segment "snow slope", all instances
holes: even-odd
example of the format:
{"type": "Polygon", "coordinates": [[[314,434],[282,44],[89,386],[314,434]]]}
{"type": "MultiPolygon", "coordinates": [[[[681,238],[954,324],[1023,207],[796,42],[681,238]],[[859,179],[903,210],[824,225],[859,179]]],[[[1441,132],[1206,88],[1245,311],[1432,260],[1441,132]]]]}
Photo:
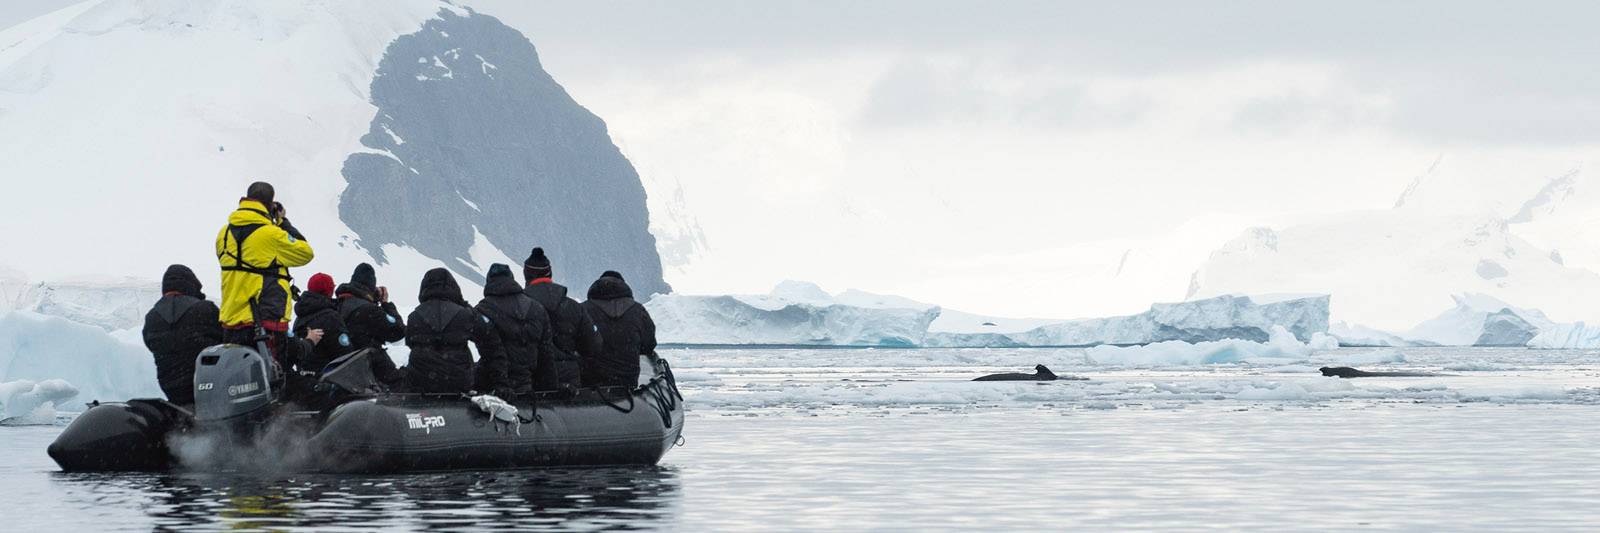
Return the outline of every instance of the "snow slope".
{"type": "Polygon", "coordinates": [[[1431,318],[1452,305],[1452,296],[1463,293],[1485,294],[1524,307],[1539,309],[1558,319],[1574,320],[1594,312],[1586,302],[1600,300],[1600,274],[1553,262],[1549,251],[1538,248],[1512,233],[1505,220],[1475,216],[1433,216],[1403,209],[1342,214],[1282,229],[1254,228],[1222,247],[1195,273],[1190,298],[1241,292],[1323,292],[1334,295],[1333,313],[1339,320],[1399,332],[1431,318]]]}
{"type": "MultiPolygon", "coordinates": [[[[1205,298],[1216,294],[1313,291],[1334,295],[1333,315],[1339,321],[1390,332],[1405,332],[1455,306],[1457,294],[1481,295],[1528,309],[1537,309],[1559,322],[1598,318],[1593,303],[1600,294],[1600,191],[1581,167],[1548,177],[1509,169],[1503,174],[1457,171],[1461,166],[1494,163],[1445,157],[1406,188],[1393,209],[1321,215],[1279,228],[1257,227],[1249,230],[1214,252],[1192,277],[1189,298],[1205,298]]],[[[1450,343],[1475,341],[1481,330],[1475,323],[1453,332],[1426,331],[1424,337],[1449,338],[1450,343]]]]}
{"type": "MultiPolygon", "coordinates": [[[[101,0],[80,4],[0,33],[0,178],[7,193],[0,196],[0,246],[11,252],[2,261],[37,282],[110,275],[155,280],[169,263],[191,264],[208,287],[217,287],[212,244],[218,229],[247,184],[261,178],[274,183],[292,218],[317,249],[317,259],[298,276],[324,270],[343,280],[357,263],[382,258],[378,277],[403,305],[413,301],[422,271],[441,265],[453,267],[468,283],[491,262],[520,263],[541,228],[566,228],[592,242],[592,249],[567,248],[553,255],[564,282],[581,287],[608,266],[621,268],[642,292],[664,291],[658,258],[648,244],[643,190],[598,120],[568,98],[541,69],[529,41],[496,20],[437,0],[309,0],[294,2],[147,0],[101,0]],[[580,232],[571,216],[533,222],[529,209],[512,209],[512,201],[532,202],[522,189],[491,199],[501,180],[532,179],[529,160],[482,157],[480,132],[492,130],[513,145],[499,151],[560,166],[570,161],[594,161],[609,150],[607,167],[593,167],[621,192],[632,179],[630,198],[616,197],[615,221],[580,232]],[[341,196],[353,182],[380,174],[346,175],[347,160],[364,153],[401,165],[462,195],[426,202],[393,202],[388,211],[350,215],[341,211],[341,196]],[[456,46],[429,53],[463,76],[394,84],[375,96],[374,84],[387,53],[438,48],[456,46]],[[512,101],[563,121],[473,115],[476,90],[484,104],[512,101]],[[570,146],[522,144],[529,137],[568,139],[570,146]],[[465,240],[441,241],[433,227],[466,233],[465,240]],[[423,120],[429,107],[438,111],[436,123],[423,120]],[[384,227],[402,228],[397,234],[373,233],[384,227]],[[387,125],[397,137],[377,139],[387,125]],[[626,260],[609,249],[628,249],[626,260]],[[511,237],[521,229],[529,242],[511,237]]],[[[544,188],[582,189],[585,182],[543,183],[544,188]]],[[[412,57],[389,59],[396,73],[412,57]]],[[[361,194],[351,202],[379,200],[361,194]]]]}

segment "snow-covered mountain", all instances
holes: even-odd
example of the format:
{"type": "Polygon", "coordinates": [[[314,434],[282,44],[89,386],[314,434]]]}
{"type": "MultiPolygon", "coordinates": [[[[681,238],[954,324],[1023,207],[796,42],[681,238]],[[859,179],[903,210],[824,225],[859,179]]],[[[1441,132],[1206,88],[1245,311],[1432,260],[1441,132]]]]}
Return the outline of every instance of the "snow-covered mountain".
{"type": "Polygon", "coordinates": [[[155,280],[168,263],[191,264],[210,288],[217,286],[211,242],[248,182],[274,182],[291,218],[317,249],[317,258],[301,275],[324,270],[343,280],[357,262],[372,261],[402,304],[415,299],[415,285],[428,267],[449,266],[470,283],[493,262],[519,263],[534,244],[549,249],[559,280],[581,288],[605,269],[621,270],[641,296],[667,291],[639,176],[609,137],[604,122],[577,103],[542,67],[532,42],[493,17],[436,0],[311,0],[296,2],[149,0],[89,1],[0,32],[0,208],[0,247],[9,251],[1,262],[33,279],[48,281],[84,276],[125,276],[155,280]]]}
{"type": "Polygon", "coordinates": [[[1600,212],[1580,202],[1594,189],[1580,171],[1567,172],[1550,179],[1510,179],[1480,183],[1456,179],[1438,164],[1408,188],[1393,209],[1330,214],[1280,228],[1254,227],[1217,250],[1192,276],[1189,299],[1234,293],[1317,292],[1334,295],[1332,314],[1339,321],[1395,332],[1405,331],[1453,307],[1459,295],[1482,295],[1523,308],[1540,310],[1555,321],[1570,322],[1600,315],[1593,302],[1600,301],[1600,251],[1574,237],[1594,231],[1600,212]]]}

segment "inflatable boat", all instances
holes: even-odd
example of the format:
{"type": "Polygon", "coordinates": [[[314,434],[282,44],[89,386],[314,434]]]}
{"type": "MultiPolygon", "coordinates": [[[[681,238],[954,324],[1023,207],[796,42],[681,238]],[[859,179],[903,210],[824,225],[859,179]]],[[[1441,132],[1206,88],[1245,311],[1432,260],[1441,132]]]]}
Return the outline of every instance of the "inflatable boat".
{"type": "Polygon", "coordinates": [[[94,404],[71,423],[47,450],[64,471],[266,470],[284,472],[386,473],[486,469],[656,464],[669,449],[682,441],[683,401],[666,360],[653,359],[653,377],[637,387],[594,388],[505,399],[490,396],[378,393],[363,351],[342,358],[319,378],[315,389],[327,407],[310,409],[277,401],[272,394],[273,365],[251,348],[226,344],[204,351],[197,360],[195,408],[191,409],[154,398],[94,404]]]}

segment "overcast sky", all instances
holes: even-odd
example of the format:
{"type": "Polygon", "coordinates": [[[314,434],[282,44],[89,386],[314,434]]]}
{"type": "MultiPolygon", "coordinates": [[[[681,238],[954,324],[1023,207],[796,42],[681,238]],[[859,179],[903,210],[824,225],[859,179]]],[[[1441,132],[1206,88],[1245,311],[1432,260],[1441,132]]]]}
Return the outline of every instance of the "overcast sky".
{"type": "MultiPolygon", "coordinates": [[[[1600,141],[1600,5],[1592,2],[994,2],[904,1],[529,2],[522,0],[471,0],[464,3],[524,31],[538,48],[548,70],[582,103],[607,121],[614,138],[644,175],[657,206],[677,200],[703,231],[706,244],[690,262],[669,267],[669,281],[684,292],[763,292],[781,278],[811,280],[835,291],[854,286],[992,314],[1067,317],[1138,311],[1153,301],[1182,299],[1189,274],[1210,251],[1246,227],[1310,214],[1391,206],[1406,184],[1442,155],[1479,177],[1536,184],[1594,156],[1600,141]]],[[[71,2],[0,0],[0,27],[71,2]]]]}

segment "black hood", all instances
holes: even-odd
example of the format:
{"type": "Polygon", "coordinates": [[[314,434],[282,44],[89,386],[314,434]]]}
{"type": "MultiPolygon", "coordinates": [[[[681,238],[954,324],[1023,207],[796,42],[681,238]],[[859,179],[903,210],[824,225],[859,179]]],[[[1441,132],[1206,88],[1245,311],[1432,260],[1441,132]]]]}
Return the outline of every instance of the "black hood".
{"type": "Polygon", "coordinates": [[[349,283],[358,285],[372,292],[376,291],[377,284],[374,267],[367,263],[360,263],[354,270],[350,278],[349,283]]]}
{"type": "Polygon", "coordinates": [[[591,285],[587,294],[588,300],[607,300],[623,298],[633,298],[633,292],[626,282],[619,277],[602,276],[591,285]]]}
{"type": "Polygon", "coordinates": [[[162,293],[176,292],[199,299],[205,299],[205,295],[201,291],[203,286],[191,269],[183,265],[174,264],[168,267],[162,278],[162,293]]]}
{"type": "Polygon", "coordinates": [[[516,280],[508,265],[496,263],[490,266],[484,288],[484,296],[496,296],[522,293],[523,288],[516,280]]]}
{"type": "Polygon", "coordinates": [[[336,309],[338,306],[338,301],[322,294],[311,291],[303,291],[300,296],[294,307],[294,313],[300,317],[309,317],[320,311],[336,309]]]}
{"type": "Polygon", "coordinates": [[[453,302],[466,306],[460,287],[451,272],[444,268],[434,268],[426,273],[421,282],[419,298],[421,302],[440,300],[453,302]]]}

